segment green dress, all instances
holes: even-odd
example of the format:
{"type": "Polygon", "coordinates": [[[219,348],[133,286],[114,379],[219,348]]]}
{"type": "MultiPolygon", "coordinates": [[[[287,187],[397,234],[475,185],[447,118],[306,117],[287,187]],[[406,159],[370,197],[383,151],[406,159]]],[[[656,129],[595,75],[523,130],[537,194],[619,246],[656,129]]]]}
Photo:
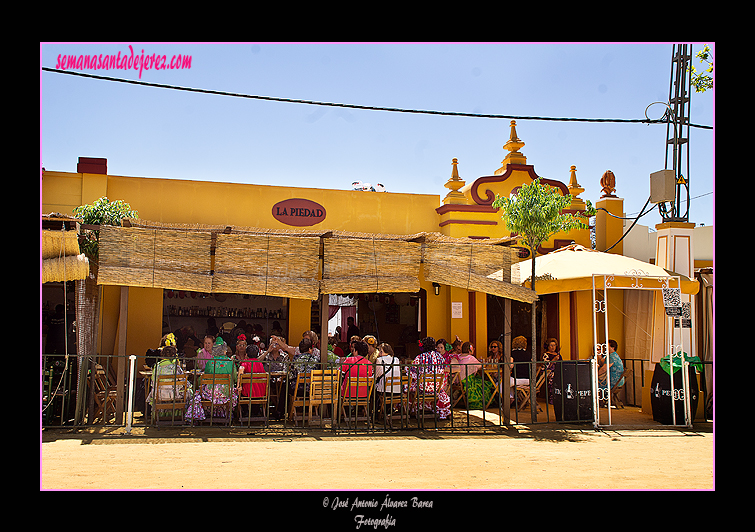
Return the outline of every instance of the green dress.
{"type": "Polygon", "coordinates": [[[483,378],[476,374],[473,374],[466,377],[462,382],[466,395],[468,409],[473,410],[483,410],[495,392],[494,386],[490,381],[483,378]]]}

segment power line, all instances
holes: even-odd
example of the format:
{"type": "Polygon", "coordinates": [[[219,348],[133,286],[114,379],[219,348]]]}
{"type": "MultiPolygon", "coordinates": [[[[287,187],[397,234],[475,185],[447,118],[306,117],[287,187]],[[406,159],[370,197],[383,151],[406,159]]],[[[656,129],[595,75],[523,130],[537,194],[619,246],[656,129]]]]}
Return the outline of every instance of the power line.
{"type": "MultiPolygon", "coordinates": [[[[689,198],[689,202],[690,201],[704,197],[713,194],[713,192],[711,191],[700,195],[689,198]]],[[[616,218],[627,220],[625,219],[635,219],[631,216],[638,213],[634,212],[636,213],[631,213],[630,212],[629,217],[625,218],[618,217],[610,213],[607,213],[610,215],[616,218]]],[[[682,199],[680,203],[686,203],[687,201],[686,199],[682,199]]],[[[597,210],[606,210],[601,208],[600,208],[597,210]]]]}
{"type": "MultiPolygon", "coordinates": [[[[667,123],[663,118],[654,120],[650,119],[609,119],[524,116],[470,113],[393,108],[329,102],[256,95],[187,87],[110,77],[78,72],[42,67],[43,71],[101,80],[151,87],[199,93],[278,102],[337,107],[365,110],[448,116],[501,119],[556,121],[614,123],[641,123],[650,124],[667,123]]],[[[688,124],[692,127],[697,127],[705,129],[713,129],[711,126],[688,124]]]]}
{"type": "Polygon", "coordinates": [[[604,251],[607,252],[617,245],[626,237],[636,224],[642,216],[652,211],[652,209],[645,211],[645,210],[650,202],[651,197],[649,197],[642,209],[640,213],[634,220],[634,221],[624,234],[611,246],[604,251]]]}

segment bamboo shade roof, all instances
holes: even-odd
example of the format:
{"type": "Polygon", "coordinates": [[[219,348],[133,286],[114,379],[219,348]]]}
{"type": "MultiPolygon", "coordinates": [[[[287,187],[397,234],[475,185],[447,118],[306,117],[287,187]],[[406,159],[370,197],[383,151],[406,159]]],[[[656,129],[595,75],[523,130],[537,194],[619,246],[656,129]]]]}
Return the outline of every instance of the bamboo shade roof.
{"type": "Polygon", "coordinates": [[[417,292],[420,288],[419,271],[421,256],[421,244],[395,239],[380,240],[374,235],[372,239],[362,238],[348,238],[338,237],[325,239],[324,244],[323,278],[321,284],[321,293],[329,293],[417,292]]]}
{"type": "Polygon", "coordinates": [[[424,263],[425,280],[527,302],[537,300],[534,291],[510,283],[511,264],[520,261],[516,250],[509,246],[516,238],[485,239],[455,238],[432,232],[403,235],[305,229],[273,229],[216,225],[172,224],[128,218],[122,228],[103,227],[100,234],[100,283],[158,287],[209,292],[243,293],[316,300],[320,294],[393,292],[417,292],[420,288],[420,264],[424,263]],[[210,271],[212,254],[215,258],[214,270],[210,271]]]}
{"type": "Polygon", "coordinates": [[[100,229],[98,284],[104,284],[210,292],[212,285],[212,277],[210,273],[211,256],[210,251],[212,237],[210,232],[147,229],[138,227],[116,227],[103,225],[100,229]]]}
{"type": "Polygon", "coordinates": [[[440,283],[473,291],[483,292],[528,303],[537,300],[537,294],[532,290],[510,283],[511,262],[516,260],[516,251],[512,248],[487,244],[439,241],[424,243],[423,248],[424,276],[427,281],[440,283]],[[500,278],[500,271],[504,271],[504,278],[500,278]]]}
{"type": "Polygon", "coordinates": [[[263,235],[247,234],[227,234],[219,233],[217,237],[215,252],[215,269],[212,285],[212,292],[242,293],[316,300],[319,296],[319,285],[318,274],[320,239],[312,236],[288,236],[272,234],[263,235]]]}

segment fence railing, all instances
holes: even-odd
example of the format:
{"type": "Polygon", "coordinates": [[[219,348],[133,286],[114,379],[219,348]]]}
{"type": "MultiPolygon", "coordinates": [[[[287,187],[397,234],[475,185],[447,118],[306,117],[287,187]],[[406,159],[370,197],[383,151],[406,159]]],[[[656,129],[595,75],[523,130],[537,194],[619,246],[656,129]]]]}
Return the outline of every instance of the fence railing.
{"type": "MultiPolygon", "coordinates": [[[[590,388],[590,381],[579,376],[573,388],[554,389],[554,380],[563,382],[563,365],[526,362],[500,363],[483,361],[479,364],[442,364],[427,366],[404,363],[392,365],[363,364],[356,373],[370,378],[348,380],[340,365],[304,366],[290,372],[292,362],[259,361],[268,377],[265,385],[254,383],[238,388],[238,366],[235,362],[230,369],[230,381],[223,380],[222,373],[203,373],[182,363],[155,365],[159,370],[148,371],[130,367],[135,357],[101,356],[89,359],[75,356],[42,355],[42,426],[51,427],[99,425],[116,426],[200,425],[207,426],[241,426],[258,430],[274,428],[294,429],[315,426],[328,428],[336,432],[362,432],[425,429],[476,431],[516,424],[593,421],[578,413],[576,420],[563,417],[569,394],[590,388]],[[174,375],[160,383],[160,390],[155,387],[156,375],[174,375]],[[311,369],[334,369],[338,371],[313,374],[311,369]],[[264,388],[262,398],[255,397],[264,388]],[[134,416],[128,417],[130,407],[134,416]],[[508,388],[504,381],[508,374],[508,388]]],[[[646,360],[628,359],[624,365],[633,369],[633,376],[624,388],[625,404],[637,406],[641,397],[646,360]]]]}

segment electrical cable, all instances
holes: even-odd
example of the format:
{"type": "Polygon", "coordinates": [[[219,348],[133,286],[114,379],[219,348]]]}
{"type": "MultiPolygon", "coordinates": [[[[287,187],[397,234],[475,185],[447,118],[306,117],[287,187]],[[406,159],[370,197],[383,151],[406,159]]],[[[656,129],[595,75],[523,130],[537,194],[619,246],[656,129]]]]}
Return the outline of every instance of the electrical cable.
{"type": "MultiPolygon", "coordinates": [[[[584,122],[613,123],[634,123],[655,124],[666,123],[665,117],[658,119],[608,119],[526,116],[468,113],[394,108],[307,100],[267,96],[253,95],[223,91],[186,87],[150,82],[141,81],[62,70],[42,66],[43,71],[101,80],[132,84],[143,86],[233,97],[290,103],[348,108],[353,109],[435,115],[481,118],[525,120],[561,121],[584,122]]],[[[690,127],[697,127],[705,129],[713,129],[712,126],[689,124],[690,127]]]]}
{"type": "Polygon", "coordinates": [[[618,241],[604,251],[604,252],[608,252],[625,238],[633,228],[636,224],[639,218],[652,211],[652,209],[648,210],[647,212],[643,212],[650,202],[651,197],[649,196],[645,204],[641,210],[639,215],[634,219],[634,221],[631,225],[618,241]]]}

